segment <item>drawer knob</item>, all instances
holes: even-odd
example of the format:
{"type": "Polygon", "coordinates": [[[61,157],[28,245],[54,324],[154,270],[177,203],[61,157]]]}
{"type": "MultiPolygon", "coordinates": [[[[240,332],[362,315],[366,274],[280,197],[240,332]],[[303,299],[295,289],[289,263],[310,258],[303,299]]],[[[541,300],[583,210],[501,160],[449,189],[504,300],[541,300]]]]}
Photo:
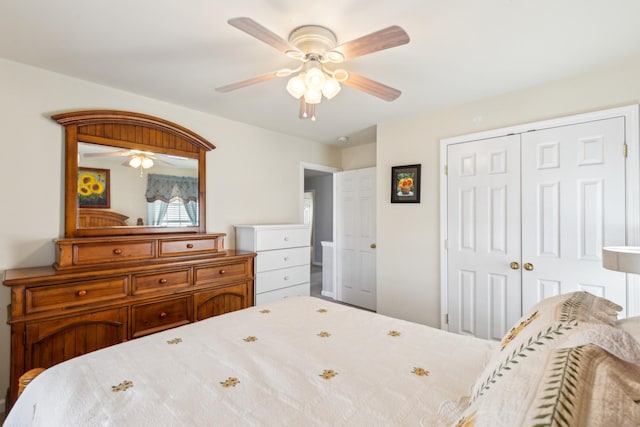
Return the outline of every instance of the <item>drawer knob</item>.
{"type": "Polygon", "coordinates": [[[87,291],[85,290],[80,290],[77,292],[77,296],[82,297],[86,295],[87,293],[87,291]]]}
{"type": "Polygon", "coordinates": [[[289,241],[289,237],[287,236],[285,236],[284,239],[284,241],[289,241]]]}
{"type": "Polygon", "coordinates": [[[222,269],[220,271],[219,269],[219,274],[222,275],[226,273],[226,270],[222,269]]]}
{"type": "Polygon", "coordinates": [[[185,246],[190,249],[193,248],[193,244],[191,243],[189,243],[185,246]]]}
{"type": "Polygon", "coordinates": [[[167,279],[163,278],[161,279],[159,279],[159,283],[161,284],[165,284],[167,283],[167,279]]]}
{"type": "Polygon", "coordinates": [[[284,280],[286,281],[289,280],[289,276],[284,276],[284,280]]]}
{"type": "Polygon", "coordinates": [[[168,315],[167,314],[166,312],[161,312],[159,316],[159,318],[163,319],[164,318],[168,315]]]}
{"type": "Polygon", "coordinates": [[[288,261],[289,259],[288,255],[287,257],[286,255],[284,258],[284,261],[288,261]]]}
{"type": "Polygon", "coordinates": [[[118,255],[122,254],[122,249],[118,248],[117,248],[113,250],[113,254],[118,255]]]}

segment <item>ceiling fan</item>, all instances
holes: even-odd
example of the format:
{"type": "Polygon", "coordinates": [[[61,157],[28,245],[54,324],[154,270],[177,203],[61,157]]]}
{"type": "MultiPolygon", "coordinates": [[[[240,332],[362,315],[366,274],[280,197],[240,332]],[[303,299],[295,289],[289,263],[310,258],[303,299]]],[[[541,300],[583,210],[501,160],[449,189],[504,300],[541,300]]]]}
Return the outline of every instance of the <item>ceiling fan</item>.
{"type": "Polygon", "coordinates": [[[289,58],[301,61],[301,65],[294,69],[285,68],[216,88],[218,92],[224,93],[279,77],[284,77],[297,73],[287,84],[287,90],[294,97],[300,99],[300,118],[310,118],[315,121],[315,105],[324,97],[331,100],[340,90],[340,83],[365,92],[386,101],[392,101],[400,96],[401,91],[355,73],[340,69],[331,69],[327,64],[338,64],[361,56],[408,43],[410,39],[407,33],[399,26],[391,26],[339,45],[335,34],[328,28],[316,25],[305,25],[294,29],[286,40],[269,30],[249,17],[238,17],[228,20],[229,24],[286,54],[289,58]]]}
{"type": "Polygon", "coordinates": [[[116,151],[110,152],[105,152],[83,153],[82,156],[87,158],[96,157],[128,157],[122,165],[136,168],[140,167],[146,169],[152,167],[156,161],[157,162],[172,166],[173,164],[157,157],[156,157],[155,153],[133,149],[131,150],[116,151]]]}

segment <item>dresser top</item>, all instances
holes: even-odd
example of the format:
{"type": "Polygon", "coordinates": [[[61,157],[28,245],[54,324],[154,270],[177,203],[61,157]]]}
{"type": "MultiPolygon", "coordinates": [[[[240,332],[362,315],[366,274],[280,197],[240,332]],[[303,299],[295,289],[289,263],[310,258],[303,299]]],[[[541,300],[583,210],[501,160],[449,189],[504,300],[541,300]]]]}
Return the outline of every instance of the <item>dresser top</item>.
{"type": "Polygon", "coordinates": [[[244,228],[260,230],[265,229],[263,230],[286,229],[301,229],[310,228],[310,224],[267,224],[263,225],[237,225],[233,226],[237,229],[240,228],[240,229],[244,228]]]}

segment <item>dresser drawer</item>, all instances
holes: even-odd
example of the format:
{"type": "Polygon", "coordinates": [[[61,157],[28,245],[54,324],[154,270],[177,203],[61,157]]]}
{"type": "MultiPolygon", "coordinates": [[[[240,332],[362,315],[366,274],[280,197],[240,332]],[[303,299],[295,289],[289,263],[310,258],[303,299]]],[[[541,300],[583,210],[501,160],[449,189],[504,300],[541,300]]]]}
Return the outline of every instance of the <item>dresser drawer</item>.
{"type": "Polygon", "coordinates": [[[132,276],[132,295],[139,295],[151,292],[156,292],[160,290],[168,290],[179,289],[189,287],[191,283],[190,276],[191,269],[184,269],[147,274],[136,274],[132,276]]]}
{"type": "Polygon", "coordinates": [[[113,242],[82,244],[73,244],[73,265],[87,265],[110,262],[121,261],[129,261],[151,259],[155,257],[155,246],[153,241],[134,241],[130,242],[113,242]]]}
{"type": "Polygon", "coordinates": [[[309,265],[305,265],[283,269],[256,273],[256,294],[303,283],[308,283],[310,280],[310,269],[309,265]]]}
{"type": "Polygon", "coordinates": [[[187,324],[192,322],[193,305],[191,295],[183,297],[151,303],[136,305],[132,307],[132,315],[131,336],[134,338],[167,329],[187,324]]]}
{"type": "Polygon", "coordinates": [[[256,251],[278,249],[305,246],[310,246],[310,232],[308,227],[303,228],[281,229],[272,229],[256,230],[256,251]]]}
{"type": "Polygon", "coordinates": [[[256,262],[256,272],[260,272],[309,264],[310,260],[310,247],[303,247],[265,251],[261,252],[257,255],[256,262]]]}
{"type": "Polygon", "coordinates": [[[117,299],[126,297],[128,292],[128,277],[125,276],[89,281],[75,282],[57,285],[35,287],[26,289],[26,312],[31,313],[62,308],[66,309],[87,304],[117,299]]]}
{"type": "Polygon", "coordinates": [[[159,241],[159,256],[163,257],[176,256],[180,256],[188,254],[197,254],[216,253],[223,250],[222,243],[223,237],[215,236],[198,239],[195,238],[177,239],[164,239],[159,241]]]}
{"type": "Polygon", "coordinates": [[[246,261],[230,263],[210,265],[195,268],[195,286],[209,284],[213,282],[227,283],[231,281],[250,277],[250,264],[246,261]]]}
{"type": "Polygon", "coordinates": [[[256,296],[256,306],[267,302],[278,300],[284,298],[295,296],[310,296],[310,284],[308,283],[301,284],[292,286],[258,294],[256,296]]]}

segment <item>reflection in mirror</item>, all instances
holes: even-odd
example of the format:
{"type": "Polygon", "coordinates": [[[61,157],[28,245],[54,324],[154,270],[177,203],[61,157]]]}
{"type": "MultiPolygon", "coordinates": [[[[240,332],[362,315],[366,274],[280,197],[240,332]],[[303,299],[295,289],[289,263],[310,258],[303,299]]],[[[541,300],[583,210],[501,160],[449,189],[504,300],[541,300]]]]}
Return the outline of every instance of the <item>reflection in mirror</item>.
{"type": "Polygon", "coordinates": [[[90,143],[78,142],[78,202],[81,212],[90,208],[100,208],[128,217],[124,222],[125,226],[166,227],[188,227],[199,226],[198,212],[198,159],[139,150],[134,150],[90,143]],[[93,178],[106,179],[105,183],[94,184],[95,195],[89,186],[93,178]],[[107,196],[101,199],[92,196],[107,196]],[[98,174],[101,170],[109,173],[98,174]],[[88,185],[82,189],[84,183],[88,185]]]}

